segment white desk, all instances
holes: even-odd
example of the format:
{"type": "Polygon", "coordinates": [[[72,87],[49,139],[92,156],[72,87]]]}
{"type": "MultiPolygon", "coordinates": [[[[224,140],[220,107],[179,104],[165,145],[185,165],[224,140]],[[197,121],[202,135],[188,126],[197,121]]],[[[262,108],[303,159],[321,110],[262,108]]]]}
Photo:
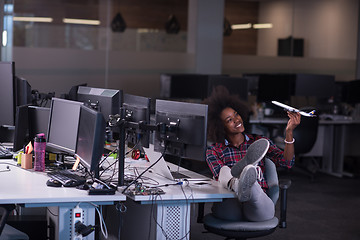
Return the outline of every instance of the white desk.
{"type": "MultiPolygon", "coordinates": [[[[344,171],[344,162],[345,156],[360,156],[360,150],[359,145],[360,141],[357,134],[360,132],[360,120],[343,119],[329,120],[321,120],[320,118],[317,138],[313,148],[310,152],[303,155],[306,156],[322,157],[322,162],[321,171],[328,174],[339,177],[350,174],[344,171]]],[[[256,119],[250,119],[250,123],[258,125],[264,124],[273,125],[286,125],[288,120],[287,119],[265,118],[260,120],[256,119]]]]}
{"type": "MultiPolygon", "coordinates": [[[[123,223],[124,223],[121,239],[147,239],[150,233],[150,239],[190,239],[189,233],[190,231],[190,219],[191,209],[193,208],[192,203],[207,202],[219,202],[226,198],[234,198],[235,194],[219,185],[217,181],[210,180],[205,182],[206,184],[200,185],[190,181],[188,185],[173,185],[161,188],[165,191],[165,194],[158,196],[147,196],[141,195],[129,196],[129,199],[126,201],[127,211],[124,215],[123,223]]],[[[159,185],[175,183],[167,179],[154,173],[147,173],[143,175],[157,181],[159,185]]],[[[181,168],[180,172],[192,177],[199,178],[201,175],[195,173],[185,169],[181,168]]],[[[168,162],[170,168],[176,168],[178,167],[168,162]]],[[[144,170],[145,166],[140,169],[144,170]]]]}
{"type": "Polygon", "coordinates": [[[344,171],[344,166],[345,156],[360,156],[360,150],[359,145],[360,141],[358,135],[360,132],[360,120],[338,120],[334,121],[330,120],[320,120],[319,123],[318,136],[313,148],[309,153],[305,154],[305,156],[312,156],[323,157],[323,160],[321,168],[322,171],[328,174],[339,177],[346,176],[351,176],[352,174],[344,171]]]}
{"type": "MultiPolygon", "coordinates": [[[[10,171],[0,172],[1,193],[0,204],[19,204],[25,207],[48,207],[49,211],[54,215],[48,214],[48,220],[55,222],[56,230],[56,234],[55,239],[60,240],[67,239],[71,239],[71,229],[69,226],[72,217],[71,212],[74,207],[80,203],[80,207],[83,209],[84,225],[95,225],[95,206],[89,203],[100,205],[109,205],[119,201],[125,201],[126,197],[122,194],[118,192],[114,195],[108,195],[96,196],[88,195],[87,191],[80,190],[73,188],[67,188],[63,187],[59,188],[47,187],[45,182],[50,178],[44,173],[35,172],[32,170],[25,170],[9,164],[15,164],[14,160],[0,160],[0,170],[4,170],[9,165],[10,171]]],[[[93,233],[83,239],[94,239],[94,233],[93,233]]]]}

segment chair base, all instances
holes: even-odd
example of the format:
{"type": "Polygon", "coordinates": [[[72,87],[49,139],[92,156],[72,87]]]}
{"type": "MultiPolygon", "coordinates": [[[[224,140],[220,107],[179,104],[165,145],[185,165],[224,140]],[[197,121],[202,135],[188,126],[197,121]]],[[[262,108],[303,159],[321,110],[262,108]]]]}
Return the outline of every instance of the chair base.
{"type": "Polygon", "coordinates": [[[279,220],[275,217],[270,220],[262,222],[240,222],[242,221],[237,222],[224,220],[217,218],[211,214],[207,214],[204,218],[204,228],[210,232],[229,238],[227,239],[240,239],[255,238],[268,235],[274,232],[278,225],[279,220]]]}
{"type": "Polygon", "coordinates": [[[29,240],[29,236],[26,234],[22,232],[7,224],[6,223],[0,237],[0,240],[15,240],[13,239],[20,240],[29,240]]]}
{"type": "Polygon", "coordinates": [[[227,230],[223,230],[215,228],[210,227],[205,225],[205,229],[212,233],[222,236],[226,237],[226,239],[246,240],[246,239],[251,238],[255,238],[265,236],[270,234],[274,232],[276,228],[267,230],[252,232],[240,232],[242,233],[227,230]]]}

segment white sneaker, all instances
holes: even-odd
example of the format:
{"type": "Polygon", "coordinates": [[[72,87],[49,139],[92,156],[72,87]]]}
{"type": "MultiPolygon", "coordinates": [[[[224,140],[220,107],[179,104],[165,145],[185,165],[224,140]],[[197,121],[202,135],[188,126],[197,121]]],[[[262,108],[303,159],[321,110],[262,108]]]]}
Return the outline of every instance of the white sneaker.
{"type": "Polygon", "coordinates": [[[256,141],[250,145],[244,158],[237,162],[231,169],[231,173],[233,177],[239,178],[242,172],[245,167],[246,166],[250,164],[256,166],[261,159],[265,156],[268,150],[270,144],[268,140],[264,138],[261,138],[256,141]]]}
{"type": "Polygon", "coordinates": [[[238,198],[240,202],[245,202],[250,200],[251,196],[251,188],[255,182],[256,182],[258,177],[258,173],[256,167],[250,164],[246,166],[243,170],[240,175],[240,179],[239,177],[236,191],[238,198]]]}
{"type": "Polygon", "coordinates": [[[232,190],[233,189],[229,188],[229,183],[233,177],[232,177],[231,173],[231,169],[227,166],[222,166],[224,167],[221,167],[218,178],[218,182],[225,188],[232,190]]]}

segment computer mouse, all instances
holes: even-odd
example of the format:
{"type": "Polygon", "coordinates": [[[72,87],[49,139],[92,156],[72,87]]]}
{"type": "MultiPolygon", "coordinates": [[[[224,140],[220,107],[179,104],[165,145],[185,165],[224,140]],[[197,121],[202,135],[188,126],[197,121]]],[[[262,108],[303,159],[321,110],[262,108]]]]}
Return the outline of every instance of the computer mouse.
{"type": "Polygon", "coordinates": [[[75,187],[79,185],[79,183],[73,180],[68,180],[62,185],[65,187],[75,187]]]}
{"type": "Polygon", "coordinates": [[[61,187],[62,185],[62,183],[57,180],[51,178],[47,180],[46,185],[50,187],[61,187]]]}
{"type": "Polygon", "coordinates": [[[83,190],[88,190],[90,188],[88,184],[82,184],[84,185],[80,185],[76,186],[76,189],[83,190]]]}

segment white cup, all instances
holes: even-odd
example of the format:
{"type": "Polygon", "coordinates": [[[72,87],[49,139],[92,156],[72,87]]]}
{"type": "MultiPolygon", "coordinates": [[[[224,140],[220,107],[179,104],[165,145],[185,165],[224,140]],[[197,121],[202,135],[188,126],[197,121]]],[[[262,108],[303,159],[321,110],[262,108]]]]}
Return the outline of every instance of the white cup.
{"type": "Polygon", "coordinates": [[[264,110],[264,114],[265,116],[269,116],[273,114],[274,112],[274,110],[270,108],[265,108],[264,110]]]}

